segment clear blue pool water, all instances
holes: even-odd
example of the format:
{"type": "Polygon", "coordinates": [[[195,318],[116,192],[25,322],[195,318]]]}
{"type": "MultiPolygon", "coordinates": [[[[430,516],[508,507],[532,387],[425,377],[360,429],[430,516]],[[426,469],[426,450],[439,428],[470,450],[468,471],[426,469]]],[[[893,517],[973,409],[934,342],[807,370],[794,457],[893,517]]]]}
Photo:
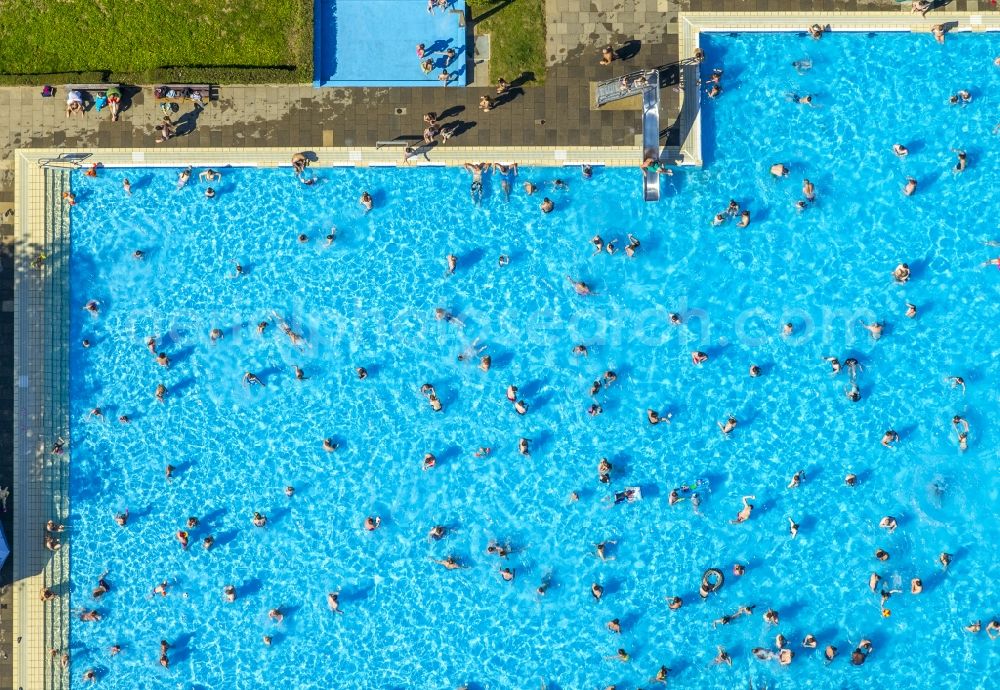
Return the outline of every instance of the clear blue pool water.
{"type": "Polygon", "coordinates": [[[754,688],[980,687],[999,674],[994,643],[961,627],[997,615],[998,463],[1000,271],[979,264],[995,255],[997,145],[998,35],[954,36],[940,47],[928,36],[705,36],[706,70],[722,65],[724,96],[705,105],[708,167],[664,178],[664,201],[643,203],[639,170],[598,169],[589,181],[575,169],[521,169],[508,202],[496,174],[486,176],[482,206],[469,201],[469,174],[459,169],[327,169],[313,188],[301,185],[288,170],[225,169],[213,201],[195,181],[176,191],[177,169],[103,170],[95,180],[74,173],[71,342],[72,606],[101,609],[105,620],[71,628],[74,685],[87,667],[101,670],[101,687],[251,688],[278,687],[425,688],[639,688],[667,664],[676,688],[754,688]],[[861,402],[846,399],[847,373],[832,377],[824,356],[859,359],[861,402]],[[797,654],[790,668],[751,657],[780,631],[797,654]],[[623,243],[629,232],[642,242],[634,258],[592,254],[593,234],[623,243]],[[710,224],[732,197],[752,212],[749,228],[710,224]],[[699,513],[686,501],[669,506],[670,488],[706,478],[699,513]],[[514,583],[499,578],[500,559],[484,552],[492,539],[510,543],[514,583]],[[455,358],[477,339],[493,359],[488,374],[455,358]],[[724,588],[702,603],[697,585],[709,566],[726,571],[724,588]],[[866,581],[873,571],[895,589],[885,618],[866,581]],[[793,206],[805,176],[816,184],[817,201],[801,214],[793,206]],[[960,453],[950,421],[958,413],[971,424],[968,451],[960,453]],[[846,656],[866,636],[875,648],[864,667],[851,666],[846,656]],[[748,603],[756,614],[715,630],[711,621],[748,603]],[[276,312],[306,339],[300,351],[274,326],[276,312]],[[628,485],[642,487],[643,501],[614,506],[609,499],[628,485]],[[201,519],[185,552],[174,536],[189,515],[201,519]],[[159,368],[143,343],[154,334],[172,362],[159,368]],[[965,86],[975,94],[967,108],[948,107],[947,95],[965,86]],[[969,170],[953,176],[951,146],[969,151],[969,170]],[[885,319],[887,333],[875,343],[857,322],[885,319]],[[746,524],[730,524],[747,493],[757,508],[746,524]],[[530,408],[522,418],[504,398],[513,383],[530,408]],[[445,408],[434,414],[418,389],[433,383],[445,408]],[[790,91],[816,93],[816,110],[784,101],[790,91]],[[592,398],[589,385],[609,368],[619,380],[592,398]],[[96,605],[89,594],[104,570],[112,591],[96,605]],[[890,272],[903,260],[913,269],[909,284],[894,285],[890,272]],[[452,554],[469,567],[449,572],[431,561],[452,554]],[[787,180],[771,180],[767,166],[781,160],[792,170],[787,180]],[[672,424],[648,425],[646,408],[672,413],[672,424]],[[787,65],[808,54],[815,66],[801,78],[787,65]],[[717,644],[730,651],[733,667],[711,665],[717,644]],[[876,526],[883,514],[896,516],[900,527],[890,536],[876,526]],[[601,457],[613,463],[610,487],[597,482],[601,457]],[[588,282],[595,294],[577,297],[565,276],[588,282]],[[456,314],[465,327],[434,320],[437,306],[456,314]],[[715,425],[730,413],[740,424],[728,438],[715,425]],[[171,642],[169,670],[158,665],[160,639],[171,642]],[[339,590],[342,616],[327,610],[325,595],[339,590]],[[892,450],[878,443],[888,427],[902,436],[892,450]],[[911,199],[899,191],[907,174],[920,180],[911,199]],[[369,189],[376,207],[366,215],[356,199],[369,189]],[[426,538],[435,523],[451,530],[439,543],[426,538]],[[247,370],[261,376],[267,387],[243,387],[247,370]],[[947,574],[935,562],[940,551],[955,554],[947,574]],[[556,201],[553,214],[538,212],[541,194],[556,201]],[[945,381],[952,374],[966,379],[965,396],[945,381]],[[518,437],[531,438],[531,457],[518,455],[518,437]],[[701,368],[689,363],[692,349],[710,354],[701,368]],[[841,653],[828,667],[821,656],[828,643],[841,653]],[[889,149],[898,140],[912,151],[901,161],[889,149]],[[818,638],[818,651],[798,646],[806,632],[818,638]],[[128,507],[131,519],[123,530],[111,518],[128,507]],[[602,563],[592,545],[615,540],[602,563]],[[97,319],[81,309],[89,299],[100,300],[97,319]],[[382,517],[379,531],[362,529],[368,515],[382,517]],[[780,612],[779,626],[761,620],[768,607],[780,612]],[[908,594],[912,577],[923,578],[924,594],[908,594]],[[268,516],[266,529],[251,526],[254,510],[268,516]],[[801,487],[785,488],[796,470],[806,471],[801,487]],[[543,189],[531,198],[520,190],[529,179],[543,189]],[[448,253],[459,257],[455,275],[445,274],[448,253]],[[238,588],[235,604],[222,599],[227,583],[238,588]],[[438,456],[435,469],[420,469],[426,452],[438,456]],[[610,658],[621,646],[632,656],[627,664],[610,658]],[[327,436],[341,444],[334,454],[321,449],[327,436]],[[595,581],[605,588],[599,603],[588,592],[595,581]],[[665,598],[677,595],[685,606],[671,612],[665,598]],[[586,359],[570,353],[579,342],[591,349],[586,359]],[[168,387],[163,404],[153,398],[158,382],[168,387]],[[280,625],[267,618],[274,606],[286,614],[280,625]],[[338,238],[325,248],[323,238],[335,224],[338,238]],[[792,541],[788,516],[802,526],[792,541]],[[621,636],[604,628],[619,617],[621,636]],[[151,593],[165,579],[168,597],[151,593]],[[88,416],[99,405],[106,422],[88,416]]]}
{"type": "Polygon", "coordinates": [[[450,48],[456,52],[454,60],[446,67],[451,77],[450,86],[464,86],[467,81],[466,29],[459,25],[459,14],[465,11],[465,0],[453,0],[446,10],[439,8],[428,14],[424,0],[315,0],[314,25],[314,85],[324,87],[352,87],[425,86],[443,88],[439,76],[446,63],[444,52],[450,48]],[[435,68],[428,74],[423,73],[420,60],[416,55],[416,45],[424,44],[435,68]]]}

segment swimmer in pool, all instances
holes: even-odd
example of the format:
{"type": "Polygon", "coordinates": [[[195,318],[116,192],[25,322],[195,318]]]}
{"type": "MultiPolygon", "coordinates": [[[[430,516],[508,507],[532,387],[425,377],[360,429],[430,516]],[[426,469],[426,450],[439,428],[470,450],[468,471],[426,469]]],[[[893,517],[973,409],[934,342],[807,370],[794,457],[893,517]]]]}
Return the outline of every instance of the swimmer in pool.
{"type": "Polygon", "coordinates": [[[865,324],[864,322],[860,322],[863,327],[868,330],[873,340],[879,340],[882,336],[885,324],[884,323],[874,322],[871,324],[865,324]]]}
{"type": "Polygon", "coordinates": [[[606,546],[609,544],[614,545],[618,543],[612,540],[608,540],[595,544],[595,548],[596,554],[602,561],[611,560],[615,560],[614,557],[610,557],[610,558],[606,556],[606,546]]]}
{"type": "Polygon", "coordinates": [[[633,258],[636,250],[640,247],[640,242],[631,234],[627,234],[628,243],[623,250],[628,258],[633,258]]]}
{"type": "Polygon", "coordinates": [[[915,192],[917,188],[917,180],[911,176],[906,179],[906,184],[903,189],[903,193],[907,196],[912,196],[915,192]]]}
{"type": "Polygon", "coordinates": [[[450,324],[454,324],[460,327],[464,327],[464,323],[452,314],[443,308],[439,307],[434,309],[434,315],[436,320],[445,322],[450,324]]]}
{"type": "Polygon", "coordinates": [[[884,434],[881,440],[881,444],[886,447],[891,447],[891,444],[899,442],[899,437],[898,433],[891,429],[888,429],[884,434]]]}
{"type": "Polygon", "coordinates": [[[953,172],[957,174],[965,171],[967,164],[967,155],[965,151],[960,150],[956,149],[951,150],[956,153],[957,157],[957,162],[953,168],[953,172]]]}
{"type": "Polygon", "coordinates": [[[583,296],[587,296],[593,294],[589,286],[585,283],[581,281],[577,281],[567,275],[565,279],[572,284],[574,289],[577,294],[583,296]]]}
{"type": "Polygon", "coordinates": [[[845,392],[846,397],[853,402],[858,402],[861,398],[861,394],[860,389],[856,383],[852,380],[849,386],[845,392]]]}
{"type": "Polygon", "coordinates": [[[263,381],[252,372],[246,372],[242,378],[243,384],[246,386],[259,385],[262,387],[266,387],[263,381]]]}
{"type": "Polygon", "coordinates": [[[965,393],[965,382],[963,378],[958,376],[950,376],[945,379],[951,384],[951,388],[961,388],[964,396],[965,393]]]}
{"type": "Polygon", "coordinates": [[[722,432],[722,433],[727,435],[731,433],[736,427],[738,423],[735,417],[729,416],[724,424],[718,421],[717,424],[722,432]]]}
{"type": "Polygon", "coordinates": [[[470,186],[470,195],[474,203],[481,204],[483,191],[482,174],[489,167],[487,163],[482,162],[477,164],[469,163],[465,163],[463,167],[472,174],[472,182],[470,186]]]}
{"type": "Polygon", "coordinates": [[[732,525],[742,523],[749,519],[752,513],[754,506],[748,502],[748,499],[755,499],[755,495],[747,495],[742,497],[743,506],[739,512],[736,519],[730,521],[732,525]]]}
{"type": "Polygon", "coordinates": [[[802,185],[802,192],[806,200],[810,202],[814,202],[816,197],[815,194],[815,187],[813,183],[808,179],[804,179],[802,185]]]}
{"type": "Polygon", "coordinates": [[[655,410],[651,409],[647,409],[647,419],[650,424],[653,425],[664,423],[670,424],[671,414],[661,415],[655,410]]]}
{"type": "Polygon", "coordinates": [[[491,540],[486,549],[486,553],[489,554],[495,555],[502,558],[506,558],[510,555],[511,551],[508,546],[502,545],[495,541],[491,540]]]}

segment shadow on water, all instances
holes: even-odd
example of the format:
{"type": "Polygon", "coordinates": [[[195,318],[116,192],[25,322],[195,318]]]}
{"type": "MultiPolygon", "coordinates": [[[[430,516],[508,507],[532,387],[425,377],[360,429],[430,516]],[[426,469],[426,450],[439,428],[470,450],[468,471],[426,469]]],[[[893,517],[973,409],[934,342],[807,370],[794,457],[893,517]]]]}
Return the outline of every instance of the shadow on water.
{"type": "Polygon", "coordinates": [[[281,523],[290,513],[290,509],[286,507],[282,507],[274,510],[268,515],[268,523],[271,525],[276,525],[281,523]]]}
{"type": "Polygon", "coordinates": [[[228,509],[224,508],[218,508],[211,511],[199,519],[199,524],[204,528],[211,528],[217,520],[223,517],[228,513],[228,509]]]}
{"type": "Polygon", "coordinates": [[[533,438],[529,439],[529,451],[533,454],[537,451],[543,451],[551,442],[553,435],[549,430],[542,430],[533,438]]]}
{"type": "Polygon", "coordinates": [[[215,546],[220,547],[224,546],[234,541],[239,534],[239,530],[235,529],[231,529],[221,533],[215,538],[215,546]]]}
{"type": "Polygon", "coordinates": [[[256,578],[252,578],[236,588],[238,597],[249,597],[258,594],[262,588],[262,583],[260,579],[256,578]]]}
{"type": "Polygon", "coordinates": [[[504,369],[508,367],[512,364],[514,357],[514,353],[511,351],[502,351],[497,354],[492,356],[491,369],[504,369]]]}
{"type": "Polygon", "coordinates": [[[130,180],[131,188],[133,192],[149,187],[153,179],[153,175],[139,175],[134,180],[130,180]]]}
{"type": "Polygon", "coordinates": [[[451,445],[442,452],[436,455],[437,465],[443,465],[448,464],[458,459],[461,454],[461,448],[456,445],[451,445]]]}
{"type": "Polygon", "coordinates": [[[190,643],[193,638],[192,633],[183,633],[171,642],[168,652],[170,658],[172,662],[182,662],[188,659],[191,653],[190,643]]]}
{"type": "Polygon", "coordinates": [[[263,382],[266,385],[270,383],[272,378],[276,377],[285,370],[281,367],[271,365],[255,373],[263,382]]]}
{"type": "Polygon", "coordinates": [[[172,474],[172,478],[178,478],[182,476],[192,468],[194,464],[193,460],[186,460],[175,465],[172,474]]]}
{"type": "Polygon", "coordinates": [[[648,483],[644,484],[640,484],[639,487],[642,493],[644,499],[655,499],[661,496],[661,491],[659,487],[656,483],[648,483]]]}
{"type": "Polygon", "coordinates": [[[457,262],[456,271],[461,271],[471,269],[482,260],[485,255],[485,250],[480,247],[476,247],[468,252],[457,256],[457,262]]]}
{"type": "MultiPolygon", "coordinates": [[[[339,594],[339,601],[342,605],[346,603],[356,603],[368,599],[373,591],[375,586],[374,580],[342,588],[339,594]]],[[[449,531],[452,529],[449,527],[449,531]]]]}
{"type": "Polygon", "coordinates": [[[170,355],[170,364],[181,364],[189,360],[196,350],[197,348],[193,346],[187,346],[182,348],[172,355],[170,355]]]}
{"type": "Polygon", "coordinates": [[[195,378],[189,376],[184,378],[168,387],[167,391],[167,395],[176,397],[195,384],[195,378]]]}
{"type": "Polygon", "coordinates": [[[536,396],[546,384],[546,382],[539,379],[535,379],[520,387],[519,392],[519,397],[526,399],[530,399],[536,396]]]}
{"type": "Polygon", "coordinates": [[[437,39],[430,45],[425,47],[425,55],[429,56],[430,55],[438,52],[442,52],[448,48],[450,43],[455,39],[449,38],[447,39],[437,39]]]}

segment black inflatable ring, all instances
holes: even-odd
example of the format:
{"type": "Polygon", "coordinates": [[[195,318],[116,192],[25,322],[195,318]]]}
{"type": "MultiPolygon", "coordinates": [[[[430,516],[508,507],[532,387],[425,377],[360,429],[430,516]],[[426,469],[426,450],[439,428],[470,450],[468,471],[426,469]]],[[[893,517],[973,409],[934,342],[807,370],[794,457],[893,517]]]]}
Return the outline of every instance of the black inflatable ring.
{"type": "Polygon", "coordinates": [[[714,568],[710,568],[703,573],[699,593],[702,598],[706,598],[708,594],[717,591],[724,584],[724,574],[718,569],[714,568]]]}

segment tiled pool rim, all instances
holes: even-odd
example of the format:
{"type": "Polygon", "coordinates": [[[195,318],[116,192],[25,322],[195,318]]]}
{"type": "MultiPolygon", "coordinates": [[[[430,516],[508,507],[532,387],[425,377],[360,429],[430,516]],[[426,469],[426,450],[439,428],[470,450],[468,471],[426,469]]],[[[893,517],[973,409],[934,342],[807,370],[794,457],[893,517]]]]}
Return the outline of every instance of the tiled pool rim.
{"type": "MultiPolygon", "coordinates": [[[[69,238],[64,229],[49,236],[46,214],[64,212],[58,198],[46,199],[45,170],[38,162],[72,153],[90,153],[87,163],[98,162],[107,167],[249,166],[265,168],[290,167],[291,156],[301,148],[250,148],[145,149],[22,149],[15,152],[15,225],[14,484],[12,493],[14,590],[12,611],[13,631],[13,687],[51,690],[71,687],[69,674],[48,651],[53,648],[66,649],[68,642],[69,600],[63,595],[53,604],[42,604],[38,594],[44,586],[65,594],[71,550],[69,538],[63,540],[67,547],[55,553],[45,550],[41,537],[46,520],[66,521],[69,513],[68,501],[52,487],[66,481],[68,456],[48,453],[54,434],[67,427],[65,397],[68,386],[67,253],[61,250],[69,238]],[[44,272],[30,269],[30,264],[42,252],[48,256],[44,272]]],[[[817,14],[781,13],[681,13],[680,56],[690,58],[702,31],[802,31],[815,22],[836,31],[903,31],[928,32],[935,23],[954,23],[949,32],[1000,31],[1000,17],[975,13],[935,13],[926,19],[910,13],[906,2],[897,11],[817,14]]],[[[413,158],[407,166],[456,166],[469,161],[515,162],[536,166],[596,165],[634,166],[641,162],[639,145],[610,147],[483,147],[435,146],[428,158],[413,158]]],[[[665,149],[660,156],[670,164],[701,165],[700,123],[698,119],[697,65],[685,65],[681,120],[682,143],[680,149],[665,149]]],[[[316,168],[350,166],[396,166],[402,164],[402,145],[377,148],[312,148],[316,168]]]]}

